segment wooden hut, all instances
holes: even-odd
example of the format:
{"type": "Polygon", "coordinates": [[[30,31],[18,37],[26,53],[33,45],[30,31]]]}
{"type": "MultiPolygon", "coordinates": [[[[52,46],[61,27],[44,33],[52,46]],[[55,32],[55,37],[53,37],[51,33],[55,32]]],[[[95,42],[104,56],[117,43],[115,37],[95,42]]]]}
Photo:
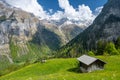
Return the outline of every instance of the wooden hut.
{"type": "Polygon", "coordinates": [[[92,57],[91,57],[87,55],[82,55],[81,57],[77,58],[79,60],[80,64],[80,70],[83,72],[91,72],[97,70],[103,70],[104,69],[104,65],[107,64],[105,62],[99,59],[92,57]]]}

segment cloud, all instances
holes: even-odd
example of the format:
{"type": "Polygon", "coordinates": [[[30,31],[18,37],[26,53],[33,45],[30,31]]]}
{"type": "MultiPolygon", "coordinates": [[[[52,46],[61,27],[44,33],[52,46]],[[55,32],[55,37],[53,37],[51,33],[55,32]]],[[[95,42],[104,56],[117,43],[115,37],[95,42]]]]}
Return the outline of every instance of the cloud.
{"type": "Polygon", "coordinates": [[[49,11],[52,15],[53,12],[53,9],[49,9],[49,11]]]}
{"type": "Polygon", "coordinates": [[[64,14],[65,13],[61,11],[57,11],[57,12],[52,15],[51,15],[50,19],[53,20],[59,20],[65,17],[64,14]]]}
{"type": "Polygon", "coordinates": [[[63,10],[62,14],[59,13],[58,12],[53,15],[57,16],[57,14],[60,16],[61,15],[61,17],[58,17],[59,18],[64,17],[65,18],[69,18],[67,19],[71,20],[79,21],[79,24],[83,23],[87,25],[88,23],[92,23],[96,16],[93,14],[89,7],[84,5],[85,4],[79,5],[77,9],[76,9],[72,7],[74,6],[70,5],[69,0],[58,0],[59,4],[59,7],[63,9],[64,11],[63,10]]]}
{"type": "Polygon", "coordinates": [[[40,17],[44,19],[44,18],[48,18],[49,17],[46,12],[46,11],[43,10],[42,6],[38,4],[37,0],[5,0],[6,2],[14,7],[20,8],[25,11],[32,13],[35,15],[40,17]]]}
{"type": "Polygon", "coordinates": [[[73,8],[74,7],[70,5],[68,0],[58,0],[59,4],[59,7],[63,9],[64,9],[64,16],[68,18],[69,19],[73,19],[74,16],[74,20],[76,18],[77,14],[76,10],[73,8]]]}
{"type": "Polygon", "coordinates": [[[67,18],[69,20],[75,21],[79,22],[80,25],[84,24],[87,25],[92,23],[95,18],[101,11],[103,7],[100,7],[96,8],[95,13],[94,15],[93,13],[90,9],[89,6],[87,6],[83,4],[78,6],[78,7],[76,10],[71,4],[70,6],[69,0],[58,0],[59,6],[60,8],[64,10],[65,11],[59,11],[59,10],[56,12],[54,14],[52,9],[48,9],[50,10],[48,12],[44,10],[42,6],[36,1],[38,0],[5,0],[7,3],[15,7],[20,8],[25,11],[30,12],[39,17],[42,19],[55,20],[59,20],[63,18],[67,18]]]}
{"type": "Polygon", "coordinates": [[[97,7],[95,10],[95,15],[97,15],[102,11],[103,7],[102,5],[101,7],[97,7]]]}

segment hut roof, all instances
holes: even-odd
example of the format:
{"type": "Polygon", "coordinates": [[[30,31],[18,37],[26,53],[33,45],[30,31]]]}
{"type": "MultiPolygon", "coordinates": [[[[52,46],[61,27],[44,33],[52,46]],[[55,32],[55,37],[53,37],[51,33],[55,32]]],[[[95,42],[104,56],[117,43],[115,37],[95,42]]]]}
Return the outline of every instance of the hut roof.
{"type": "Polygon", "coordinates": [[[96,60],[100,60],[101,62],[106,63],[101,60],[87,55],[82,55],[81,57],[77,58],[79,61],[87,65],[89,65],[96,61],[96,60]]]}

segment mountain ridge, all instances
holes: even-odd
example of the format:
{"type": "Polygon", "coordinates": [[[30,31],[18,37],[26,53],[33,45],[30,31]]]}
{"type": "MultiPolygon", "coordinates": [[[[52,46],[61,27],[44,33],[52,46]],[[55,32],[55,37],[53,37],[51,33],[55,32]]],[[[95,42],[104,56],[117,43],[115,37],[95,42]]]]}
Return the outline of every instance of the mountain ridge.
{"type": "MultiPolygon", "coordinates": [[[[66,19],[62,19],[61,21],[57,21],[57,22],[45,20],[41,20],[37,17],[32,14],[15,7],[13,7],[8,4],[3,0],[1,1],[0,2],[0,39],[0,57],[4,58],[3,57],[3,55],[8,59],[10,63],[13,63],[15,59],[19,58],[20,57],[24,57],[24,55],[26,55],[31,52],[32,54],[37,53],[35,52],[33,51],[37,51],[39,49],[41,50],[38,52],[40,55],[45,53],[46,54],[50,54],[52,50],[53,51],[54,51],[58,49],[63,45],[64,45],[77,35],[84,30],[86,25],[84,25],[80,26],[71,22],[70,20],[66,19]],[[32,49],[32,47],[35,47],[37,50],[32,49]],[[12,60],[13,58],[13,62],[12,60]]],[[[88,23],[87,25],[89,25],[88,23]]]]}
{"type": "Polygon", "coordinates": [[[120,16],[119,12],[120,14],[120,9],[119,4],[120,6],[120,1],[118,0],[109,0],[104,6],[101,13],[96,18],[93,22],[93,24],[92,24],[86,29],[76,37],[70,41],[67,45],[62,48],[61,47],[60,53],[61,55],[59,56],[66,55],[64,56],[69,56],[70,54],[73,55],[71,54],[75,55],[73,56],[80,55],[80,53],[87,53],[83,51],[85,50],[89,51],[90,50],[95,50],[97,47],[97,42],[101,40],[106,41],[113,41],[113,42],[117,40],[118,37],[120,37],[120,16]]]}

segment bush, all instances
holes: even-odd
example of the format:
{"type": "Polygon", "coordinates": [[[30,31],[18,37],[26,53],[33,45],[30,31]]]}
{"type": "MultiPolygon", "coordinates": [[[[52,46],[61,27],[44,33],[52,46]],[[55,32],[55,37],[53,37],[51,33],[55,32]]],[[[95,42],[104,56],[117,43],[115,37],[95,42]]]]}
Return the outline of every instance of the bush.
{"type": "Polygon", "coordinates": [[[113,42],[109,42],[109,44],[108,42],[105,48],[105,52],[111,55],[118,55],[119,53],[115,47],[114,43],[113,42]]]}
{"type": "Polygon", "coordinates": [[[95,55],[93,51],[89,51],[88,54],[88,55],[92,56],[96,56],[95,55]]]}

